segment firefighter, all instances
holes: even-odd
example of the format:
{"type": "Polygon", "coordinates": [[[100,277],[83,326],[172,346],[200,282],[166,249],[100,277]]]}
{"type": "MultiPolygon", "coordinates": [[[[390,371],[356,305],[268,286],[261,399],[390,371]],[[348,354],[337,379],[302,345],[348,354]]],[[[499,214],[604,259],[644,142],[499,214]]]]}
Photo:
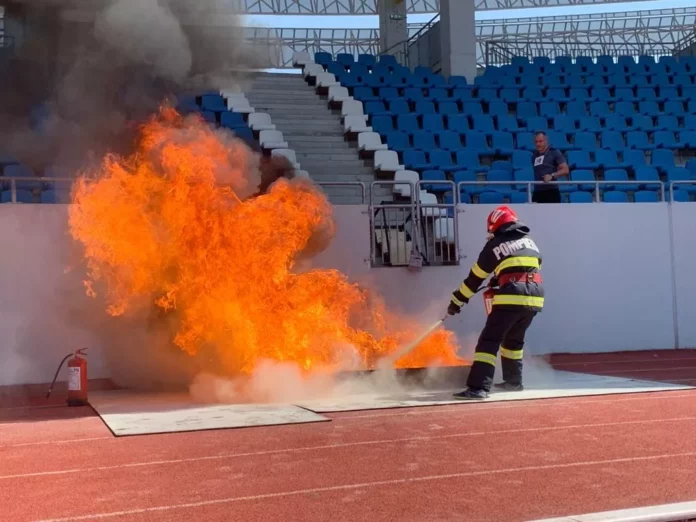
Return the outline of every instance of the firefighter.
{"type": "Polygon", "coordinates": [[[485,326],[479,337],[472,366],[467,381],[467,389],[453,396],[459,400],[486,399],[493,382],[498,351],[501,351],[503,382],[495,385],[496,389],[507,391],[523,391],[522,376],[522,359],[525,334],[537,313],[543,309],[544,293],[540,271],[541,257],[538,247],[529,235],[530,228],[520,222],[515,212],[507,206],[501,206],[489,214],[487,221],[488,240],[471,270],[459,289],[454,291],[448,309],[448,315],[458,314],[487,278],[493,274],[489,285],[494,291],[492,307],[485,326]]]}

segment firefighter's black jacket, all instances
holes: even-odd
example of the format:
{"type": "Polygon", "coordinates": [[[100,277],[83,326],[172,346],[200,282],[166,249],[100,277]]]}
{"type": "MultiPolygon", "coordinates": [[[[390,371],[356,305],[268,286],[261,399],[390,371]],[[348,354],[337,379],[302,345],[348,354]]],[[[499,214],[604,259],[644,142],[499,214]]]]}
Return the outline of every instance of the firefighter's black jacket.
{"type": "MultiPolygon", "coordinates": [[[[537,246],[529,235],[529,228],[524,224],[517,222],[503,225],[486,244],[468,275],[458,290],[453,293],[452,302],[460,306],[468,302],[486,278],[492,273],[494,288],[496,278],[502,274],[517,273],[537,273],[541,266],[541,255],[537,246]]],[[[493,306],[497,308],[518,309],[522,308],[541,312],[544,302],[544,292],[542,283],[510,282],[499,287],[495,292],[493,306]]]]}

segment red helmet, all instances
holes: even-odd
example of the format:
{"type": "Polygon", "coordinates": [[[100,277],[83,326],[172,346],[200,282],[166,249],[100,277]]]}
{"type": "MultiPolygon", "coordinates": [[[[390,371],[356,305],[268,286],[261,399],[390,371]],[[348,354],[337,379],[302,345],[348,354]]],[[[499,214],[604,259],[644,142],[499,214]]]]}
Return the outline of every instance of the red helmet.
{"type": "Polygon", "coordinates": [[[500,206],[490,213],[487,219],[487,231],[491,234],[498,230],[502,225],[518,221],[518,218],[515,212],[510,208],[506,206],[500,206]]]}

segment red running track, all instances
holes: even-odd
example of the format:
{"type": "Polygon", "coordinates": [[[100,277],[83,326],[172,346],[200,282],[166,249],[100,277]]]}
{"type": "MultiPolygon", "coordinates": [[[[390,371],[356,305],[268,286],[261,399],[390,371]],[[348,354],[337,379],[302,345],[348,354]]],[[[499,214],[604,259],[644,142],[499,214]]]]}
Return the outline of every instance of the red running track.
{"type": "MultiPolygon", "coordinates": [[[[682,391],[536,401],[518,401],[334,414],[330,423],[115,438],[89,408],[0,406],[0,520],[267,521],[322,521],[326,520],[442,522],[459,520],[514,521],[696,500],[696,391],[682,391]]],[[[552,363],[567,369],[591,364],[599,373],[615,366],[620,370],[640,369],[645,353],[632,358],[619,355],[594,366],[595,357],[566,357],[552,363]]],[[[696,366],[696,354],[676,364],[662,356],[656,368],[696,366]]]]}

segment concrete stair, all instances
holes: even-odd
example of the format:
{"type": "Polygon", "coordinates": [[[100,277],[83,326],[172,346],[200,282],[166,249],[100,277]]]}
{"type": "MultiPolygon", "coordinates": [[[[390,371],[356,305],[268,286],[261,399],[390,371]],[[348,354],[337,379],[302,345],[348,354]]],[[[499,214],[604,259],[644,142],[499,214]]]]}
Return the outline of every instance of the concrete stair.
{"type": "MultiPolygon", "coordinates": [[[[359,181],[365,183],[368,197],[371,182],[375,180],[373,162],[361,159],[356,146],[345,140],[339,111],[331,111],[326,100],[316,94],[313,87],[309,86],[301,76],[285,74],[261,74],[256,77],[247,97],[256,111],[270,114],[272,121],[296,154],[297,160],[315,182],[352,182],[359,181]]],[[[322,188],[333,204],[360,204],[362,200],[359,187],[350,186],[326,186],[322,188]]],[[[392,199],[391,187],[376,187],[373,200],[379,202],[392,199]]]]}

